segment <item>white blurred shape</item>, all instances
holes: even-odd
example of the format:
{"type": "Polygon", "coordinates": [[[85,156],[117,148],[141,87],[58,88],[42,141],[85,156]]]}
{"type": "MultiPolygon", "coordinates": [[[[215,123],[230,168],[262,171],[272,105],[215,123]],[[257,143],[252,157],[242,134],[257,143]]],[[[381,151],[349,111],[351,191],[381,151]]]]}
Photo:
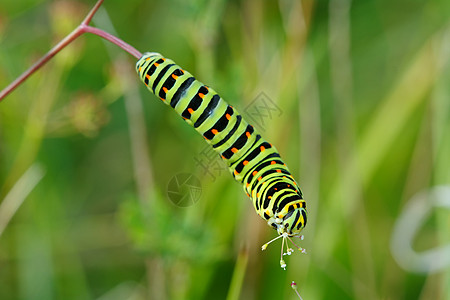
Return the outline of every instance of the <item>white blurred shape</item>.
{"type": "Polygon", "coordinates": [[[450,186],[437,186],[425,191],[417,194],[413,196],[395,223],[390,243],[390,248],[393,256],[397,263],[404,269],[411,272],[422,273],[433,273],[444,269],[450,266],[450,244],[444,245],[421,252],[416,252],[412,247],[415,236],[429,216],[434,208],[442,207],[450,209],[450,186]]]}

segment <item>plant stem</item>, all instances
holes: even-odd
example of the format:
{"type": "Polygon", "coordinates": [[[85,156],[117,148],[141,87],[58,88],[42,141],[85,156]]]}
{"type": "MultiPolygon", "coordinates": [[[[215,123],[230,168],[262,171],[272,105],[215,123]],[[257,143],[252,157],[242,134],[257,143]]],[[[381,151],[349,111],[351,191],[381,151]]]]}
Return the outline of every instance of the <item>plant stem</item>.
{"type": "Polygon", "coordinates": [[[10,93],[26,80],[27,78],[38,70],[54,56],[83,33],[78,28],[73,31],[42,57],[35,63],[17,78],[4,89],[0,93],[0,102],[10,93]]]}
{"type": "Polygon", "coordinates": [[[0,92],[0,102],[10,93],[23,83],[27,78],[38,70],[54,56],[72,42],[84,33],[88,32],[101,37],[109,41],[118,46],[138,59],[143,55],[140,52],[130,45],[118,38],[100,29],[92,27],[88,25],[104,0],[98,0],[95,6],[91,10],[81,24],[35,63],[10,84],[0,92]]]}
{"type": "Polygon", "coordinates": [[[79,26],[82,28],[82,32],[88,32],[94,34],[103,38],[118,46],[124,50],[138,59],[142,56],[141,52],[140,52],[136,49],[127,43],[113,35],[108,33],[103,30],[90,26],[88,26],[83,24],[79,26]]]}
{"type": "Polygon", "coordinates": [[[102,4],[104,0],[98,0],[94,7],[91,10],[86,17],[82,22],[81,24],[84,25],[88,25],[102,4]]]}

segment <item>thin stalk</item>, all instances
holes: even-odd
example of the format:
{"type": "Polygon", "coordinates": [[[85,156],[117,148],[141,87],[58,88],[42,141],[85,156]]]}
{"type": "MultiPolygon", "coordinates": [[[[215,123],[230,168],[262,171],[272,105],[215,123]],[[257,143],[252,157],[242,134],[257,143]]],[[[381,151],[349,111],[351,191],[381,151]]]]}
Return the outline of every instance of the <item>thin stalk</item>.
{"type": "Polygon", "coordinates": [[[94,7],[91,10],[82,22],[81,24],[84,25],[88,25],[91,21],[95,14],[98,10],[102,4],[104,0],[98,0],[94,7]]]}
{"type": "Polygon", "coordinates": [[[138,59],[142,56],[141,52],[140,52],[136,49],[127,43],[115,36],[106,32],[105,31],[91,26],[87,26],[83,24],[80,25],[81,28],[83,33],[88,32],[94,34],[103,38],[118,46],[124,50],[138,59]]]}
{"type": "Polygon", "coordinates": [[[17,78],[10,84],[0,92],[0,102],[10,93],[14,90],[26,80],[30,76],[38,70],[45,64],[54,56],[83,33],[79,28],[73,31],[61,41],[41,58],[28,69],[17,78]]]}
{"type": "Polygon", "coordinates": [[[240,295],[242,292],[242,287],[244,282],[245,274],[247,268],[248,260],[248,250],[246,246],[241,248],[238,256],[236,264],[234,269],[230,286],[226,300],[235,300],[240,299],[240,295]]]}
{"type": "Polygon", "coordinates": [[[94,34],[103,38],[118,46],[138,59],[143,55],[140,52],[130,45],[118,38],[100,29],[92,27],[88,25],[103,2],[103,0],[99,0],[91,10],[81,24],[48,52],[40,59],[17,78],[10,84],[0,92],[0,102],[10,93],[25,81],[30,76],[38,70],[50,60],[50,59],[67,46],[84,33],[88,32],[94,34]]]}
{"type": "Polygon", "coordinates": [[[292,280],[291,287],[299,298],[301,300],[303,300],[300,294],[297,289],[296,283],[293,281],[292,280]]]}
{"type": "Polygon", "coordinates": [[[13,187],[5,197],[0,203],[0,237],[12,218],[28,196],[43,177],[46,171],[38,164],[33,164],[22,176],[15,184],[13,187]]]}

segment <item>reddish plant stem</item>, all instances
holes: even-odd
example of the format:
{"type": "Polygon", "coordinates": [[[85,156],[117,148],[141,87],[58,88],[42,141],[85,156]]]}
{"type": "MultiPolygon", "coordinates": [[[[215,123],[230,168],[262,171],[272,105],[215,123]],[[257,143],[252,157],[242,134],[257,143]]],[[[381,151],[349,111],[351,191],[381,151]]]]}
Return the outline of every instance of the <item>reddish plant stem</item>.
{"type": "Polygon", "coordinates": [[[72,42],[84,33],[88,32],[99,36],[109,41],[118,46],[138,59],[143,55],[140,52],[130,45],[118,38],[100,29],[92,27],[88,25],[104,0],[99,0],[91,10],[81,24],[73,31],[62,40],[41,58],[5,88],[0,93],[0,102],[10,93],[23,83],[27,78],[38,70],[54,56],[72,42]]]}
{"type": "Polygon", "coordinates": [[[81,24],[84,25],[88,25],[102,4],[104,0],[98,0],[94,7],[93,7],[85,18],[82,22],[81,24]]]}
{"type": "Polygon", "coordinates": [[[60,51],[64,48],[79,36],[84,33],[77,28],[77,29],[73,31],[67,36],[48,52],[40,59],[11,83],[4,89],[0,93],[0,101],[26,80],[27,78],[39,69],[60,51]]]}
{"type": "Polygon", "coordinates": [[[140,52],[136,49],[127,43],[113,35],[108,33],[103,30],[90,26],[85,25],[81,24],[80,27],[83,33],[88,32],[94,34],[103,38],[118,46],[124,50],[138,59],[142,56],[141,52],[140,52]]]}

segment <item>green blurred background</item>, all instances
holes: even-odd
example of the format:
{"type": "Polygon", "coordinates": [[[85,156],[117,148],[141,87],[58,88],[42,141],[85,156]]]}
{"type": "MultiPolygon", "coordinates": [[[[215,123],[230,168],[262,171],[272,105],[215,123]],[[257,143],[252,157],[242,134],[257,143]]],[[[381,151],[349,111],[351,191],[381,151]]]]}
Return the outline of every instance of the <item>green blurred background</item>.
{"type": "MultiPolygon", "coordinates": [[[[172,59],[214,89],[247,118],[257,117],[255,126],[277,147],[305,194],[310,215],[301,244],[309,253],[288,256],[286,272],[279,268],[279,242],[261,253],[260,246],[277,234],[255,214],[252,204],[220,163],[203,157],[206,145],[201,137],[170,109],[147,91],[134,72],[134,58],[93,35],[82,36],[0,103],[0,299],[297,299],[289,284],[294,279],[304,299],[450,299],[450,250],[442,247],[450,242],[450,215],[447,209],[435,207],[434,186],[450,185],[450,1],[395,0],[265,1],[180,1],[106,0],[92,24],[117,35],[141,51],[157,51],[172,59]],[[169,181],[179,173],[191,173],[201,181],[201,198],[187,208],[174,205],[167,196],[169,181]],[[422,252],[433,249],[442,252],[431,257],[438,267],[418,262],[422,252]],[[408,207],[415,207],[417,215],[408,215],[408,207]],[[269,110],[260,104],[271,103],[269,110]]],[[[6,86],[81,22],[95,1],[1,0],[0,5],[0,89],[6,86]]],[[[447,192],[440,201],[450,201],[447,192]]]]}

